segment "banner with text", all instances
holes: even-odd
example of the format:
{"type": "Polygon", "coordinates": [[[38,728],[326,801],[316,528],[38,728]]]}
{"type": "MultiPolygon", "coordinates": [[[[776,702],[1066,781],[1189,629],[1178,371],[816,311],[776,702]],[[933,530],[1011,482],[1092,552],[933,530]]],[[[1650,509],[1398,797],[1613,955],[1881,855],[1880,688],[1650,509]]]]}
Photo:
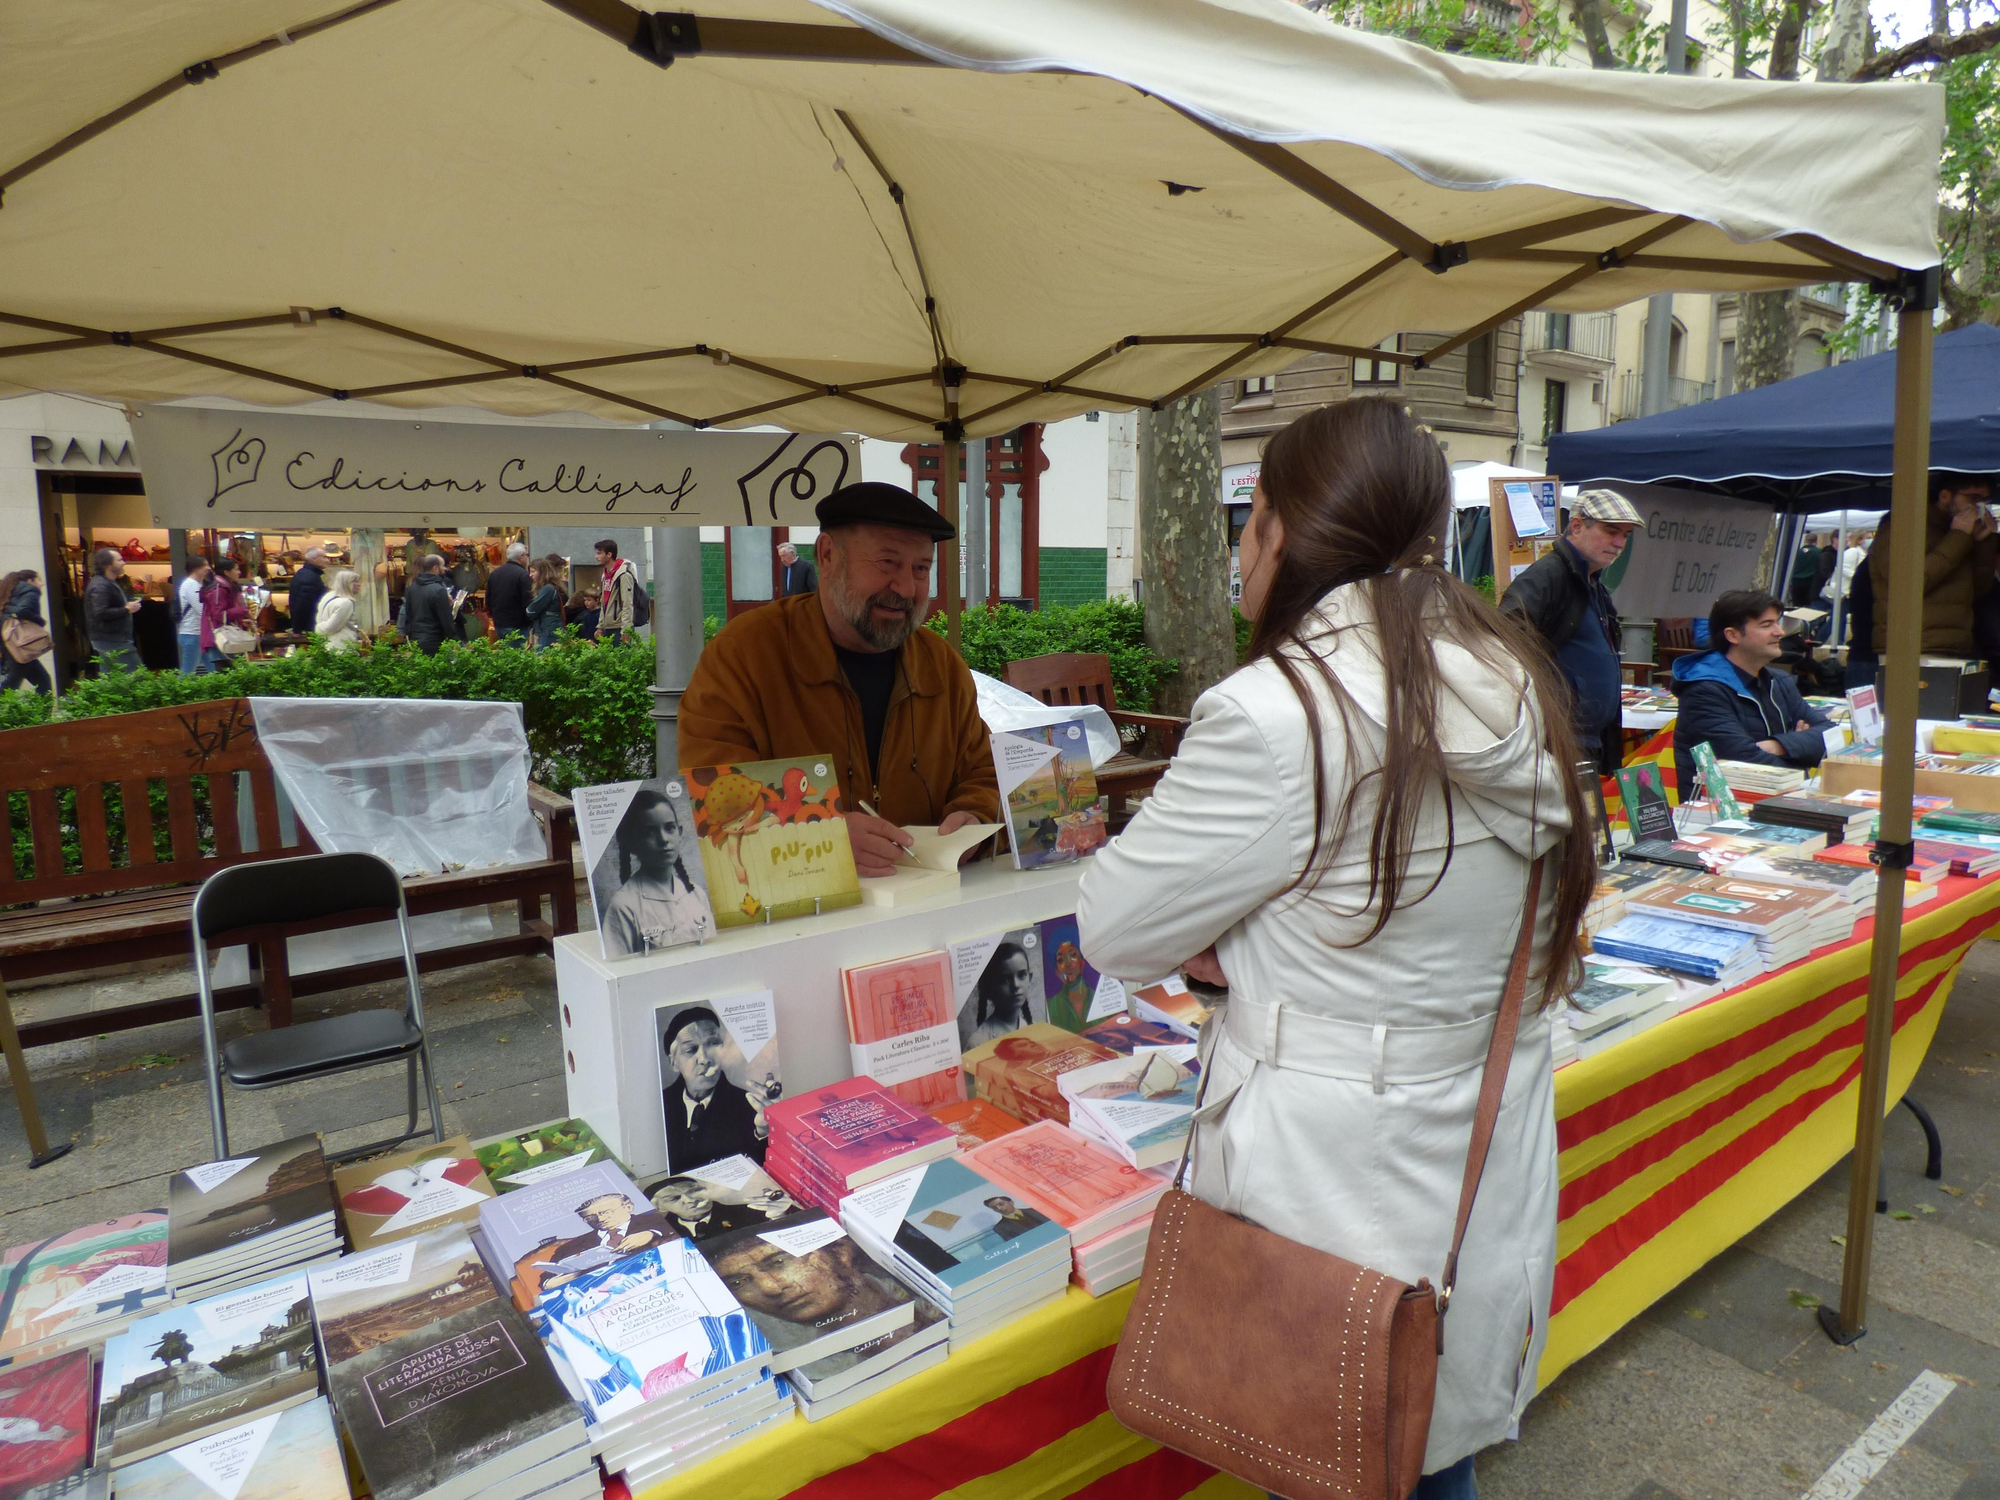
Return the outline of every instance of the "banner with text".
{"type": "Polygon", "coordinates": [[[1668,486],[1620,483],[1606,486],[1628,497],[1644,519],[1621,557],[1606,571],[1605,580],[1622,619],[1649,619],[1704,616],[1721,593],[1757,586],[1759,558],[1776,515],[1770,506],[1668,486]]]}
{"type": "Polygon", "coordinates": [[[131,408],[133,441],[156,524],[178,528],[390,528],[408,525],[479,528],[502,524],[604,521],[621,525],[812,525],[816,502],[860,475],[858,440],[851,436],[635,429],[304,415],[135,403],[131,408]]]}

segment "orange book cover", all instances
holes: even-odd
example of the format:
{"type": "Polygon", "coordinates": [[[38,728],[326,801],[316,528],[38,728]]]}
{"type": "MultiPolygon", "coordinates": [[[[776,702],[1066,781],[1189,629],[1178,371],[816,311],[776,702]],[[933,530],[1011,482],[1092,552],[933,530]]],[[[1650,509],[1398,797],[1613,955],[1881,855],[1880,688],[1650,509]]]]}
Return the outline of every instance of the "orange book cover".
{"type": "Polygon", "coordinates": [[[856,1073],[874,1078],[903,1101],[924,1110],[965,1099],[964,1071],[957,1046],[957,1032],[948,954],[940,950],[843,970],[843,985],[856,1073]]]}
{"type": "Polygon", "coordinates": [[[986,1099],[967,1099],[929,1108],[930,1115],[951,1130],[957,1138],[960,1152],[969,1151],[986,1142],[1023,1128],[1024,1122],[986,1099]]]}
{"type": "Polygon", "coordinates": [[[985,1043],[964,1054],[965,1067],[978,1094],[1027,1119],[1049,1119],[1068,1123],[1069,1107],[1056,1082],[1063,1072],[1117,1056],[1112,1050],[1046,1022],[1034,1022],[985,1043]]]}
{"type": "Polygon", "coordinates": [[[1164,1189],[1168,1178],[1159,1172],[1134,1168],[1065,1126],[1042,1120],[967,1152],[965,1163],[997,1185],[1016,1193],[1032,1207],[1067,1227],[1079,1242],[1147,1211],[1164,1189]]]}

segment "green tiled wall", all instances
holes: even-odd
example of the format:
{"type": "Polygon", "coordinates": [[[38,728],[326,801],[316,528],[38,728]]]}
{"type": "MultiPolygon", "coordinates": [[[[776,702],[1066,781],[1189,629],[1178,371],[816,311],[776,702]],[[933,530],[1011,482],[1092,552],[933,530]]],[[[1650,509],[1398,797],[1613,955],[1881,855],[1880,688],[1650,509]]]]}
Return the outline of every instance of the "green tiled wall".
{"type": "Polygon", "coordinates": [[[1052,606],[1100,602],[1107,598],[1107,551],[1103,548],[1071,548],[1043,547],[1039,553],[1040,604],[1052,606]]]}
{"type": "Polygon", "coordinates": [[[720,620],[724,617],[727,596],[725,554],[725,543],[705,541],[702,545],[702,587],[704,616],[720,620]]]}

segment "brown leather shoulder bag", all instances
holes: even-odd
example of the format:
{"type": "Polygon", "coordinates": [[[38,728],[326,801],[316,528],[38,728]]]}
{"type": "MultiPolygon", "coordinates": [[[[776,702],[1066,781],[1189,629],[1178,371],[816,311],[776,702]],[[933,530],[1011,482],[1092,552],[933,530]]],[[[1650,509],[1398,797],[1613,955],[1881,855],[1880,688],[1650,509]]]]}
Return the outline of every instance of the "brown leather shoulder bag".
{"type": "Polygon", "coordinates": [[[1142,1282],[1122,1333],[1108,1385],[1109,1408],[1122,1424],[1140,1435],[1291,1500],[1404,1500],[1421,1478],[1446,1313],[1455,1281],[1458,1256],[1492,1137],[1515,1043],[1530,962],[1541,877],[1539,861],[1531,872],[1525,912],[1486,1057],[1451,1246],[1436,1292],[1425,1278],[1413,1286],[1246,1222],[1181,1190],[1189,1153],[1155,1213],[1142,1282]]]}

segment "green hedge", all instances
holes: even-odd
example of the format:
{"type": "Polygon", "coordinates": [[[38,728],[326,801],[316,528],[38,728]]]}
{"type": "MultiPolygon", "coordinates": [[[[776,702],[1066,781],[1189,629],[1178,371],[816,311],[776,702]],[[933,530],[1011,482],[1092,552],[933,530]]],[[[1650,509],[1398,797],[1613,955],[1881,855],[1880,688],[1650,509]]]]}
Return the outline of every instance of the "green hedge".
{"type": "MultiPolygon", "coordinates": [[[[524,707],[534,778],[555,791],[652,774],[654,652],[650,638],[634,638],[615,646],[584,641],[565,631],[549,649],[500,648],[489,642],[447,643],[434,658],[403,644],[370,646],[345,655],[328,653],[314,640],[292,655],[194,678],[171,672],[115,672],[78,682],[61,696],[60,718],[78,719],[236,696],[424,698],[520,702],[524,707]]],[[[1094,652],[1108,654],[1120,706],[1139,712],[1150,708],[1157,683],[1175,668],[1143,646],[1143,612],[1129,602],[1111,601],[1025,613],[1008,607],[971,611],[962,620],[962,651],[972,667],[1002,679],[1008,660],[1054,652],[1094,652]]],[[[52,700],[43,695],[0,694],[0,730],[46,723],[52,716],[52,700]]],[[[721,622],[709,619],[704,638],[712,638],[721,622]]],[[[944,630],[941,615],[930,626],[944,630]]]]}

